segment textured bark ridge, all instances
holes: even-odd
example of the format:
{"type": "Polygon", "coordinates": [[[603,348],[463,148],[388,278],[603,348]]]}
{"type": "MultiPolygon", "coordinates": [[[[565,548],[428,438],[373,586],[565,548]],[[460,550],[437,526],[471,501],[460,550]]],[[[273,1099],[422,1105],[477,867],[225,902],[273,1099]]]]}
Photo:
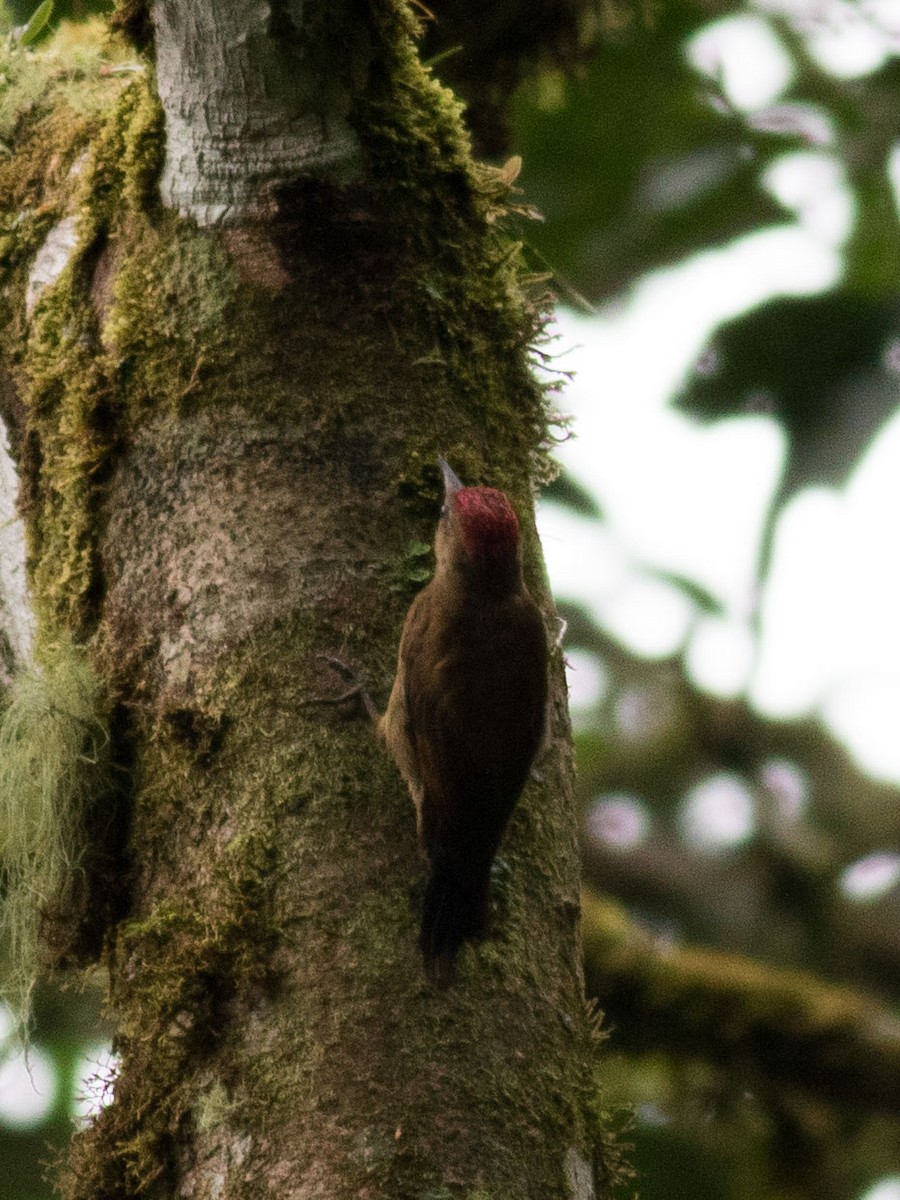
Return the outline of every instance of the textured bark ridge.
{"type": "Polygon", "coordinates": [[[309,432],[302,423],[267,420],[248,410],[200,410],[180,427],[177,442],[167,421],[141,427],[115,478],[109,501],[106,619],[117,627],[128,625],[154,653],[143,666],[160,684],[160,705],[169,706],[177,695],[189,695],[216,660],[258,629],[276,623],[315,599],[325,570],[342,572],[362,552],[356,534],[366,526],[366,509],[359,510],[359,498],[309,459],[309,432]]]}
{"type": "Polygon", "coordinates": [[[366,69],[366,42],[359,36],[361,25],[349,19],[350,4],[284,0],[277,3],[246,3],[242,0],[198,0],[188,5],[176,0],[155,0],[152,5],[159,93],[166,115],[166,162],[160,185],[164,204],[204,225],[220,222],[236,223],[266,214],[266,185],[283,183],[306,173],[345,181],[359,173],[359,147],[347,120],[350,99],[348,80],[366,69]]]}

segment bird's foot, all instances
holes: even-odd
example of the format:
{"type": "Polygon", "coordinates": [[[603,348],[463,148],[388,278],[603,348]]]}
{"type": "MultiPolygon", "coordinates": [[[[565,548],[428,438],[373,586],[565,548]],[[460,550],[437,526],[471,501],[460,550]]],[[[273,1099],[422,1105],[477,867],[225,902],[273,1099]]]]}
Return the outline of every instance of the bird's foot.
{"type": "Polygon", "coordinates": [[[327,663],[346,679],[351,682],[350,686],[337,695],[324,697],[316,697],[312,702],[331,704],[341,704],[357,698],[374,724],[380,720],[380,714],[369,692],[360,680],[355,670],[341,659],[331,655],[320,653],[316,657],[327,663]]]}

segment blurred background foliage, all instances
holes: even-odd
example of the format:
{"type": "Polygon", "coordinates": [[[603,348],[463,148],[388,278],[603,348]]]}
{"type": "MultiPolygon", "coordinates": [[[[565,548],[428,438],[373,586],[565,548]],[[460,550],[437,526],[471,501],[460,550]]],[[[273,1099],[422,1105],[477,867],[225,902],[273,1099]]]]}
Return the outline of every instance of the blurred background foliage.
{"type": "MultiPolygon", "coordinates": [[[[900,809],[897,784],[868,775],[814,713],[778,721],[757,710],[745,693],[723,696],[697,686],[681,649],[655,657],[630,650],[585,604],[560,594],[569,660],[597,685],[574,706],[585,873],[586,975],[612,1029],[606,1090],[634,1112],[634,1163],[643,1200],[900,1199],[900,809]]],[[[805,486],[844,484],[900,401],[900,242],[895,177],[900,169],[900,23],[885,0],[673,0],[627,5],[610,0],[508,0],[488,6],[433,1],[424,50],[438,75],[466,98],[477,151],[498,162],[511,153],[523,155],[522,200],[541,214],[520,229],[535,271],[549,273],[561,302],[583,313],[615,311],[644,279],[797,216],[765,181],[784,156],[827,150],[852,196],[852,216],[838,279],[815,295],[776,295],[721,323],[669,399],[673,409],[710,428],[750,411],[769,414],[785,433],[785,462],[762,532],[756,584],[764,590],[776,526],[788,500],[805,486]],[[786,81],[772,104],[737,105],[724,71],[703,62],[704,36],[726,21],[746,21],[747,48],[763,26],[779,46],[786,81]],[[861,22],[878,29],[891,48],[866,67],[841,72],[817,51],[818,39],[861,22]]],[[[10,1042],[0,1078],[0,1200],[35,1200],[46,1195],[40,1176],[78,1114],[86,1062],[107,1063],[95,990],[75,996],[47,986],[39,996],[34,1051],[46,1056],[45,1103],[29,1121],[11,1110],[23,1067],[10,1042]]],[[[602,529],[610,520],[586,480],[564,472],[548,491],[549,501],[602,529]]],[[[719,612],[722,602],[696,578],[649,567],[701,615],[719,612]]],[[[55,17],[83,18],[110,5],[57,0],[55,17]]],[[[7,6],[15,23],[28,20],[34,0],[15,0],[7,6]]]]}

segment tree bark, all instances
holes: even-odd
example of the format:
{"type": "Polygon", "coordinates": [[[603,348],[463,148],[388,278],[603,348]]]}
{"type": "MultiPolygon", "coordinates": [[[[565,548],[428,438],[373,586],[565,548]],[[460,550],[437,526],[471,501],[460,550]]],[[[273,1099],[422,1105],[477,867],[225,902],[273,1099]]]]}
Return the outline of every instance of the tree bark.
{"type": "MultiPolygon", "coordinates": [[[[12,364],[16,395],[3,414],[14,430],[40,647],[69,634],[85,645],[106,690],[122,792],[107,821],[127,848],[92,881],[109,970],[119,1064],[113,1103],[76,1138],[62,1193],[69,1198],[156,1197],[591,1197],[605,1193],[617,1165],[595,1085],[596,1023],[584,1003],[578,944],[578,856],[561,654],[553,655],[551,744],[521,801],[494,872],[492,937],[462,954],[457,985],[443,992],[426,983],[415,944],[425,867],[417,855],[412,807],[399,776],[362,717],[328,700],[345,686],[321,656],[340,655],[386,700],[402,617],[421,579],[438,507],[437,453],[444,452],[466,482],[498,485],[511,494],[523,524],[529,587],[556,632],[533,523],[531,482],[542,470],[548,406],[527,359],[541,322],[502,219],[508,184],[472,161],[457,104],[417,61],[412,16],[401,0],[245,6],[162,1],[152,5],[160,108],[150,70],[119,84],[113,105],[86,121],[59,117],[65,102],[49,93],[50,114],[23,117],[15,152],[44,162],[47,218],[13,262],[4,355],[12,364]],[[39,247],[69,217],[78,228],[68,259],[24,306],[39,247]],[[46,158],[38,143],[52,114],[60,131],[46,158]]],[[[24,205],[22,176],[0,174],[5,209],[24,205]]]]}

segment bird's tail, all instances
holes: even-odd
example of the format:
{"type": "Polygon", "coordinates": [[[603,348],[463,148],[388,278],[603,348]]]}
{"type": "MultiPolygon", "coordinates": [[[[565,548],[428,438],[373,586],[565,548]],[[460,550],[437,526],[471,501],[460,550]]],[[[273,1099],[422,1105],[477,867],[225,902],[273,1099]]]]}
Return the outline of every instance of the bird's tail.
{"type": "Polygon", "coordinates": [[[450,859],[442,858],[432,862],[423,904],[419,943],[428,976],[441,986],[448,986],[453,980],[455,958],[463,942],[481,937],[487,929],[490,879],[490,863],[482,871],[474,872],[470,868],[463,872],[450,859]]]}

